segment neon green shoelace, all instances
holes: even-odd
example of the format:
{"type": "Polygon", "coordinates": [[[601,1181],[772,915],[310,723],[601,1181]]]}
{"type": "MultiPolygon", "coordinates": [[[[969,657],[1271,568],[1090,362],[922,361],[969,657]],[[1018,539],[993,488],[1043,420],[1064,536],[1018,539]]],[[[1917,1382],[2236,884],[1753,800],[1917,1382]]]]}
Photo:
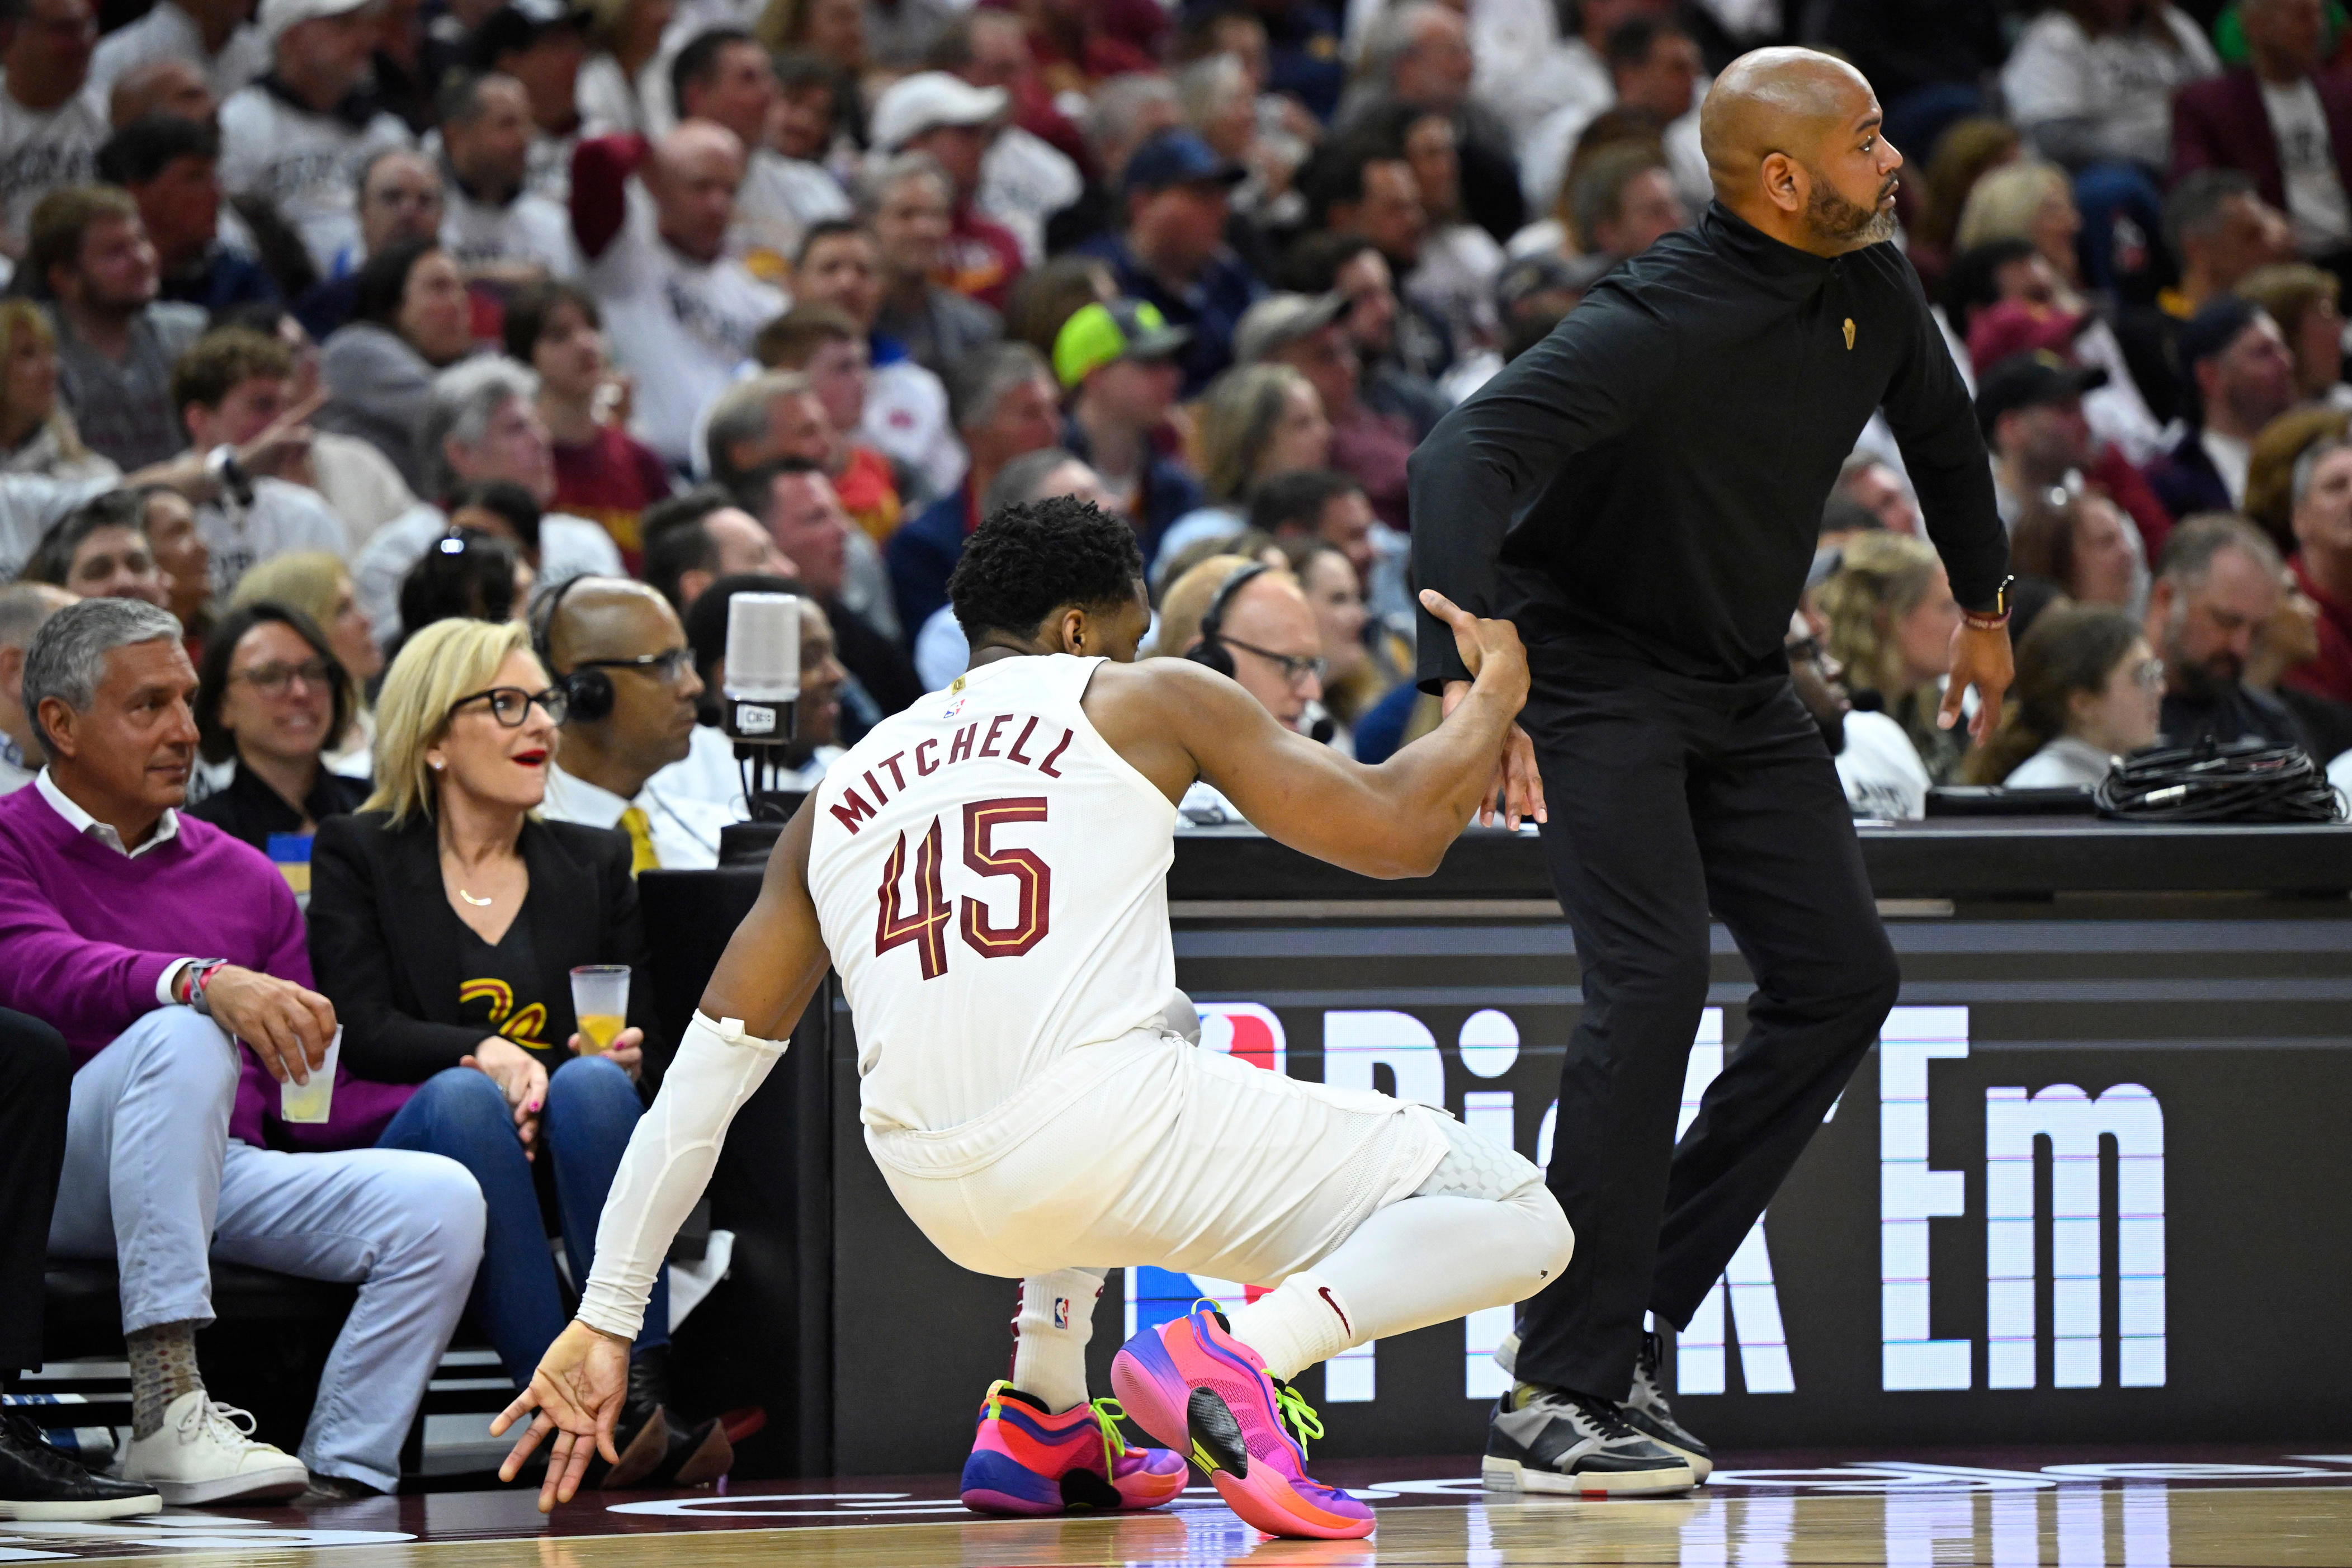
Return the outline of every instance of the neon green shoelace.
{"type": "Polygon", "coordinates": [[[1115,1461],[1125,1454],[1127,1446],[1117,1424],[1126,1418],[1123,1407],[1115,1398],[1106,1396],[1092,1401],[1091,1407],[1100,1430],[1104,1446],[1106,1479],[1113,1479],[1115,1461]]]}
{"type": "Polygon", "coordinates": [[[1287,1383],[1276,1382],[1277,1415],[1289,1429],[1299,1448],[1302,1461],[1307,1458],[1307,1439],[1320,1440],[1326,1433],[1315,1408],[1287,1383]]]}

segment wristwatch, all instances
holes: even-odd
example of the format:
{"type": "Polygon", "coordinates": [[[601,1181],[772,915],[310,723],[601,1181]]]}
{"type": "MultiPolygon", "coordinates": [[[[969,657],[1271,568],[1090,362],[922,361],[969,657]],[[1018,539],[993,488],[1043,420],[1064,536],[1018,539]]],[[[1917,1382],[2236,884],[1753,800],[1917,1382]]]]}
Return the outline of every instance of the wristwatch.
{"type": "Polygon", "coordinates": [[[210,983],[215,973],[228,963],[225,958],[192,960],[181,977],[185,988],[185,1004],[201,1016],[211,1017],[212,1012],[206,993],[210,983]]]}
{"type": "Polygon", "coordinates": [[[2011,589],[2016,579],[2013,575],[2006,575],[1997,586],[1993,600],[1993,608],[1990,611],[1963,610],[1964,622],[1971,628],[1980,630],[1997,630],[2004,628],[2010,621],[2011,610],[2011,589]]]}
{"type": "Polygon", "coordinates": [[[205,461],[205,474],[240,506],[249,506],[254,500],[255,490],[252,479],[239,462],[234,447],[224,443],[211,449],[205,461]]]}

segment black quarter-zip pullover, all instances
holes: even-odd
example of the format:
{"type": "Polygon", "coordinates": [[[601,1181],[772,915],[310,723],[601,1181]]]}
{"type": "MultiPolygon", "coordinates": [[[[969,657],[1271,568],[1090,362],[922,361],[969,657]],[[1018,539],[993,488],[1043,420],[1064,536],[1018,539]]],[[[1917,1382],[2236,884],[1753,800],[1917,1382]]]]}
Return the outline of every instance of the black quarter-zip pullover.
{"type": "MultiPolygon", "coordinates": [[[[1566,643],[1601,658],[1703,679],[1741,680],[1786,669],[1782,646],[1812,557],[1826,496],[1872,412],[1882,407],[1898,441],[1930,535],[1963,606],[1989,609],[2008,570],[2008,548],[1972,405],[1907,260],[1889,243],[1824,259],[1776,241],[1716,203],[1695,227],[1672,234],[1601,280],[1561,325],[1444,418],[1410,460],[1416,579],[1477,614],[1512,618],[1528,642],[1566,643]]],[[[1418,665],[1423,687],[1467,677],[1449,631],[1423,612],[1418,665]]]]}

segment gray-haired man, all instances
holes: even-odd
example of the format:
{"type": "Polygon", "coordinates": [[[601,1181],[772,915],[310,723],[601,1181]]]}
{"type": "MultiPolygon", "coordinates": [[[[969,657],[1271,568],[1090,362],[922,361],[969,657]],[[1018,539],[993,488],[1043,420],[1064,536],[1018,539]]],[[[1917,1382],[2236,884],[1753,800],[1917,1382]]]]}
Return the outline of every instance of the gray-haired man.
{"type": "Polygon", "coordinates": [[[41,583],[20,583],[0,589],[0,795],[9,795],[31,783],[41,754],[33,732],[32,719],[20,698],[26,654],[40,627],[60,609],[78,602],[75,595],[59,587],[41,583]]]}
{"type": "Polygon", "coordinates": [[[174,1506],[313,1491],[339,1499],[392,1490],[412,1415],[469,1292],[483,1238],[483,1200],[465,1168],[441,1157],[367,1147],[404,1096],[339,1075],[330,1123],[295,1132],[341,1152],[292,1154],[262,1148],[262,1117],[279,1079],[305,1082],[320,1066],[337,1024],[331,1004],[313,990],[301,917],[282,878],[251,847],[180,812],[197,736],[190,708],[196,683],[175,617],[141,601],[95,598],[58,610],[35,637],[25,662],[24,698],[49,764],[0,808],[0,1005],[47,1021],[63,1034],[75,1062],[63,1175],[47,1239],[52,1255],[112,1259],[118,1266],[135,1415],[124,1477],[151,1482],[174,1506]],[[196,1366],[193,1334],[210,1319],[210,1258],[359,1285],[359,1297],[328,1359],[298,1460],[247,1436],[233,1413],[209,1397],[196,1366]]]}

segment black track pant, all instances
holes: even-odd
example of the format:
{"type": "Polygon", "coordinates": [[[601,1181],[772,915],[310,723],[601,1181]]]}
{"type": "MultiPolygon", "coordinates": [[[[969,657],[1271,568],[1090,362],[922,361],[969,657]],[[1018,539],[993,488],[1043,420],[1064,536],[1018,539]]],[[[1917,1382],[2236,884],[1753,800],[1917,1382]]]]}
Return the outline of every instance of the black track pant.
{"type": "Polygon", "coordinates": [[[1517,1373],[1526,1380],[1622,1400],[1631,1386],[1645,1309],[1684,1326],[1773,1194],[1871,1043],[1898,992],[1897,964],[1877,917],[1845,801],[1821,734],[1784,677],[1724,686],[1538,647],[1524,723],[1535,742],[1549,810],[1542,838],[1556,889],[1572,927],[1582,973],[1583,1012],[1566,1050],[1549,1181],[1576,1232],[1575,1256],[1562,1277],[1523,1307],[1517,1373]],[[1674,1141],[1688,1054],[1708,994],[1710,910],[1726,924],[1756,978],[1746,1037],[1729,1052],[1685,1137],[1674,1141]]]}
{"type": "Polygon", "coordinates": [[[44,1286],[47,1244],[64,1153],[72,1068],[66,1042],[54,1028],[23,1014],[0,1009],[0,1379],[41,1364],[44,1286]]]}

